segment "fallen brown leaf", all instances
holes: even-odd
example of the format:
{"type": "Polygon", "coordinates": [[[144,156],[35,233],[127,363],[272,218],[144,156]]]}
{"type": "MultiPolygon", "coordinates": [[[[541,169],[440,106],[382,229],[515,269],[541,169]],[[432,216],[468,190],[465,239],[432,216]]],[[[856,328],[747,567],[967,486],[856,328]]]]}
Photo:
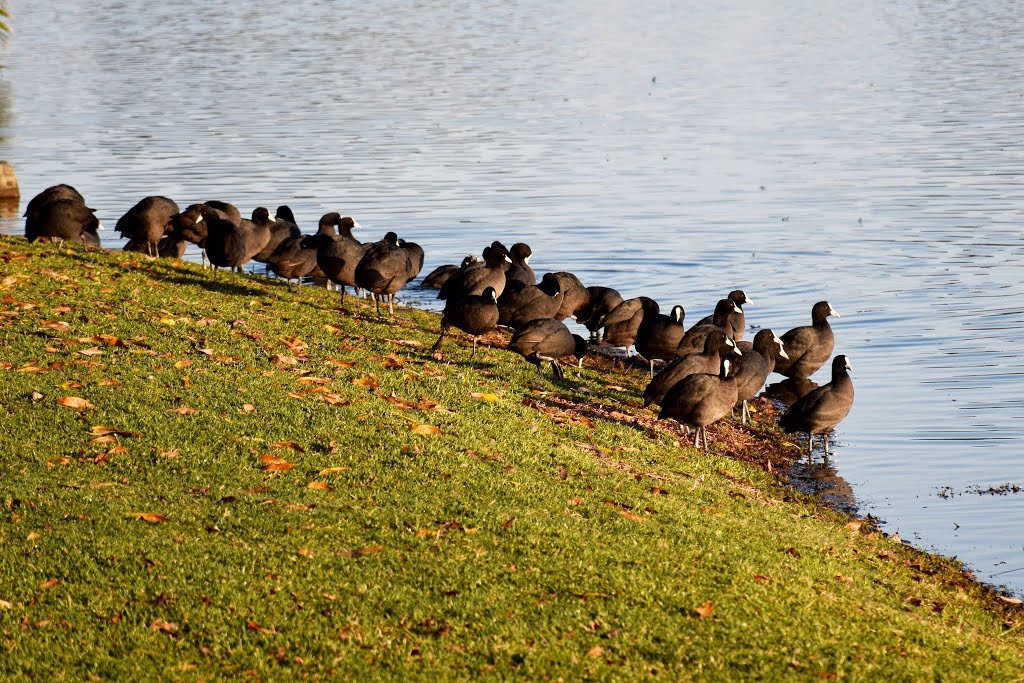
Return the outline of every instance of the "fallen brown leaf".
{"type": "Polygon", "coordinates": [[[710,601],[708,601],[703,604],[695,609],[696,614],[698,615],[700,619],[706,619],[712,614],[713,610],[713,603],[710,601]]]}
{"type": "Polygon", "coordinates": [[[246,404],[243,404],[242,409],[244,412],[249,413],[256,411],[256,407],[252,404],[248,403],[244,403],[246,404]]]}
{"type": "Polygon", "coordinates": [[[498,401],[499,397],[495,394],[491,393],[487,393],[471,392],[471,397],[475,399],[487,402],[494,402],[498,401]]]}
{"type": "Polygon", "coordinates": [[[351,551],[351,555],[355,557],[359,557],[377,553],[383,551],[383,545],[374,545],[355,549],[351,551]]]}
{"type": "Polygon", "coordinates": [[[250,620],[246,625],[247,629],[254,631],[261,634],[276,634],[276,631],[272,628],[267,628],[259,624],[253,620],[250,620]]]}
{"type": "Polygon", "coordinates": [[[441,429],[435,426],[424,424],[415,424],[410,427],[410,431],[413,433],[426,436],[441,435],[441,429]]]}
{"type": "Polygon", "coordinates": [[[56,586],[60,583],[59,579],[55,578],[50,579],[45,581],[40,584],[39,588],[43,590],[48,590],[56,586]]]}
{"type": "Polygon", "coordinates": [[[350,470],[350,467],[330,467],[322,470],[318,473],[321,476],[330,474],[334,474],[350,470]]]}
{"type": "Polygon", "coordinates": [[[195,409],[182,405],[175,409],[168,410],[169,413],[181,415],[190,415],[199,412],[195,409]]]}
{"type": "Polygon", "coordinates": [[[373,378],[366,376],[362,376],[364,377],[354,378],[351,380],[352,384],[372,389],[380,386],[373,378]]]}
{"type": "Polygon", "coordinates": [[[603,647],[599,646],[594,646],[587,653],[588,657],[596,659],[602,657],[604,653],[603,647]]]}
{"type": "Polygon", "coordinates": [[[329,491],[333,490],[329,483],[317,481],[312,481],[307,484],[307,488],[315,490],[329,491]]]}
{"type": "Polygon", "coordinates": [[[147,512],[139,512],[137,513],[131,513],[129,516],[136,519],[140,519],[149,523],[159,523],[167,520],[167,517],[163,514],[147,512]]]}
{"type": "Polygon", "coordinates": [[[270,455],[266,455],[259,458],[263,464],[262,466],[265,470],[272,471],[286,471],[292,469],[295,465],[279,457],[270,455]]]}
{"type": "Polygon", "coordinates": [[[627,510],[618,510],[618,513],[622,516],[633,521],[638,521],[643,522],[647,521],[647,517],[639,514],[633,513],[627,510]]]}
{"type": "Polygon", "coordinates": [[[64,396],[55,400],[60,405],[76,410],[84,410],[94,408],[95,406],[83,398],[71,396],[64,396]]]}
{"type": "Polygon", "coordinates": [[[86,349],[77,351],[80,354],[89,357],[103,355],[104,351],[96,347],[91,347],[86,349]]]}
{"type": "Polygon", "coordinates": [[[179,626],[175,623],[169,622],[161,618],[156,618],[150,625],[150,629],[154,631],[160,631],[168,633],[175,633],[179,630],[179,626]]]}

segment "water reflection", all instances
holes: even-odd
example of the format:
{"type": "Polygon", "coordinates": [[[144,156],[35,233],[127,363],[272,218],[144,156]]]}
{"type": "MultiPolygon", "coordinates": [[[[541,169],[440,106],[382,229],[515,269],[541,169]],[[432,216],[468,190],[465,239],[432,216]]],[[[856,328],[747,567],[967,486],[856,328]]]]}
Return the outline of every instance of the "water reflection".
{"type": "Polygon", "coordinates": [[[0,197],[0,219],[16,221],[20,218],[20,200],[17,198],[6,198],[0,197]]]}
{"type": "Polygon", "coordinates": [[[805,378],[786,378],[780,382],[770,383],[765,387],[764,392],[768,397],[786,404],[791,405],[804,396],[812,391],[819,386],[815,381],[805,378]]]}
{"type": "Polygon", "coordinates": [[[788,473],[791,485],[798,490],[816,497],[824,503],[836,509],[857,515],[859,510],[855,494],[851,485],[838,472],[835,465],[827,457],[817,462],[808,457],[793,464],[788,473]]]}

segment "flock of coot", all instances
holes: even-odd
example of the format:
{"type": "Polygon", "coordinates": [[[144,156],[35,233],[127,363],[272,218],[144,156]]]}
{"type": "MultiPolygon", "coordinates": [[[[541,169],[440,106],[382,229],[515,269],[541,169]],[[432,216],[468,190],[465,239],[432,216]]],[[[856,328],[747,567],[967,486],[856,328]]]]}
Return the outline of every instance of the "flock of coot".
{"type": "MultiPolygon", "coordinates": [[[[597,286],[585,287],[571,272],[544,273],[539,282],[528,262],[532,252],[528,244],[516,243],[510,249],[495,241],[482,250],[482,260],[470,255],[459,264],[442,266],[426,276],[420,286],[437,288],[445,304],[439,337],[432,350],[439,354],[445,334],[455,327],[473,338],[473,355],[480,336],[502,326],[514,331],[507,347],[538,367],[548,361],[556,380],[565,378],[560,359],[575,355],[581,364],[589,343],[561,322],[568,317],[590,330],[590,342],[635,349],[648,362],[651,379],[643,394],[644,406],[660,405],[660,418],[671,418],[694,431],[694,446],[707,448],[706,426],[726,417],[739,405],[744,424],[748,417],[747,402],[761,390],[772,371],[789,378],[796,393],[780,423],[786,432],[807,432],[809,454],[816,434],[822,435],[827,456],[829,432],[849,413],[854,395],[849,359],[841,354],[832,359],[832,381],[819,387],[807,379],[830,359],[835,339],[827,317],[838,314],[826,300],[813,305],[810,325],[797,327],[778,337],[769,329],[760,330],[750,342],[743,339],[747,328],[743,306],[751,302],[742,290],[734,290],[716,304],[713,314],[685,329],[683,308],[675,305],[666,316],[656,301],[647,297],[624,299],[615,289],[597,286]],[[656,374],[655,362],[666,363],[656,374]]],[[[393,314],[394,294],[419,274],[425,256],[422,248],[389,232],[379,242],[361,243],[351,233],[358,223],[337,213],[324,214],[314,235],[302,235],[288,206],[279,206],[273,219],[266,208],[258,207],[246,220],[232,203],[209,201],[182,209],[173,201],[163,196],[146,197],[119,218],[115,230],[129,240],[124,249],[154,256],[181,257],[189,243],[198,245],[213,267],[238,269],[255,260],[289,282],[309,277],[339,286],[343,302],[346,286],[371,292],[378,306],[384,300],[393,314]]],[[[100,247],[100,223],[79,192],[69,185],[58,185],[42,191],[27,205],[25,233],[29,241],[43,238],[100,247]]]]}

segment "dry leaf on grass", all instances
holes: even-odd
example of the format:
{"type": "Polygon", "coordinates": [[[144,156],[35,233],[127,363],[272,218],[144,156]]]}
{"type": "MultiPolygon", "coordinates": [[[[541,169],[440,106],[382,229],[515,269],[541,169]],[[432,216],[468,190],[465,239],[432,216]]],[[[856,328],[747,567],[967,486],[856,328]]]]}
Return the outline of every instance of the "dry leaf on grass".
{"type": "Polygon", "coordinates": [[[167,411],[172,414],[183,415],[190,415],[199,412],[195,409],[183,405],[171,410],[167,411]]]}
{"type": "Polygon", "coordinates": [[[253,620],[250,620],[246,625],[247,629],[254,631],[261,634],[276,634],[276,632],[273,628],[269,628],[262,626],[253,620]]]}
{"type": "Polygon", "coordinates": [[[268,471],[286,471],[292,469],[295,465],[280,457],[269,455],[265,455],[260,458],[263,468],[268,471]]]}
{"type": "Polygon", "coordinates": [[[312,481],[307,484],[307,488],[315,490],[327,491],[331,491],[332,489],[329,483],[317,481],[312,481]]]}
{"type": "Polygon", "coordinates": [[[63,396],[55,400],[59,405],[70,408],[74,410],[84,410],[96,407],[91,403],[83,398],[71,396],[63,396]]]}
{"type": "Polygon", "coordinates": [[[350,470],[350,467],[330,467],[322,470],[318,473],[320,476],[339,473],[350,470]]]}
{"type": "Polygon", "coordinates": [[[618,510],[619,514],[624,517],[630,520],[634,521],[638,521],[642,522],[647,521],[647,517],[639,514],[633,513],[627,510],[618,510]]]}
{"type": "Polygon", "coordinates": [[[471,397],[475,399],[487,402],[494,402],[498,401],[499,397],[495,394],[491,393],[487,393],[471,392],[471,397]]]}
{"type": "Polygon", "coordinates": [[[713,603],[710,601],[708,601],[703,604],[695,609],[696,614],[698,615],[700,619],[705,619],[711,615],[713,611],[713,603]]]}
{"type": "Polygon", "coordinates": [[[441,429],[435,426],[424,424],[415,424],[410,427],[410,431],[413,433],[426,436],[433,436],[442,434],[441,429]]]}
{"type": "Polygon", "coordinates": [[[180,627],[176,624],[165,620],[161,618],[156,618],[150,625],[150,629],[154,631],[160,631],[168,633],[176,633],[180,627]]]}
{"type": "Polygon", "coordinates": [[[305,449],[300,445],[293,441],[278,441],[280,442],[271,443],[270,446],[272,448],[289,448],[296,451],[300,453],[305,453],[305,449]]]}
{"type": "Polygon", "coordinates": [[[603,647],[599,646],[595,646],[588,651],[588,657],[596,659],[602,657],[604,653],[603,647]]]}
{"type": "Polygon", "coordinates": [[[59,579],[55,578],[50,579],[45,581],[40,584],[39,588],[43,590],[48,590],[56,586],[60,583],[59,579]]]}
{"type": "Polygon", "coordinates": [[[162,514],[149,512],[138,512],[136,513],[131,513],[129,516],[135,519],[140,519],[149,523],[159,523],[167,520],[166,516],[162,514]]]}
{"type": "Polygon", "coordinates": [[[376,388],[380,385],[372,377],[364,376],[357,378],[353,378],[351,381],[352,384],[365,387],[371,389],[376,388]]]}

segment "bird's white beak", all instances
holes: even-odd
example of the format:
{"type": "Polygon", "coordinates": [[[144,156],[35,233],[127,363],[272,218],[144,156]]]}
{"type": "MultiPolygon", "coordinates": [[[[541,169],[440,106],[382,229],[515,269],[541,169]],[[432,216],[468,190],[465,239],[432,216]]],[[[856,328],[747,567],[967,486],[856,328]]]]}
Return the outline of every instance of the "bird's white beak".
{"type": "Polygon", "coordinates": [[[784,348],[784,344],[781,339],[776,336],[773,340],[780,345],[779,355],[784,358],[789,359],[789,357],[784,348]]]}

